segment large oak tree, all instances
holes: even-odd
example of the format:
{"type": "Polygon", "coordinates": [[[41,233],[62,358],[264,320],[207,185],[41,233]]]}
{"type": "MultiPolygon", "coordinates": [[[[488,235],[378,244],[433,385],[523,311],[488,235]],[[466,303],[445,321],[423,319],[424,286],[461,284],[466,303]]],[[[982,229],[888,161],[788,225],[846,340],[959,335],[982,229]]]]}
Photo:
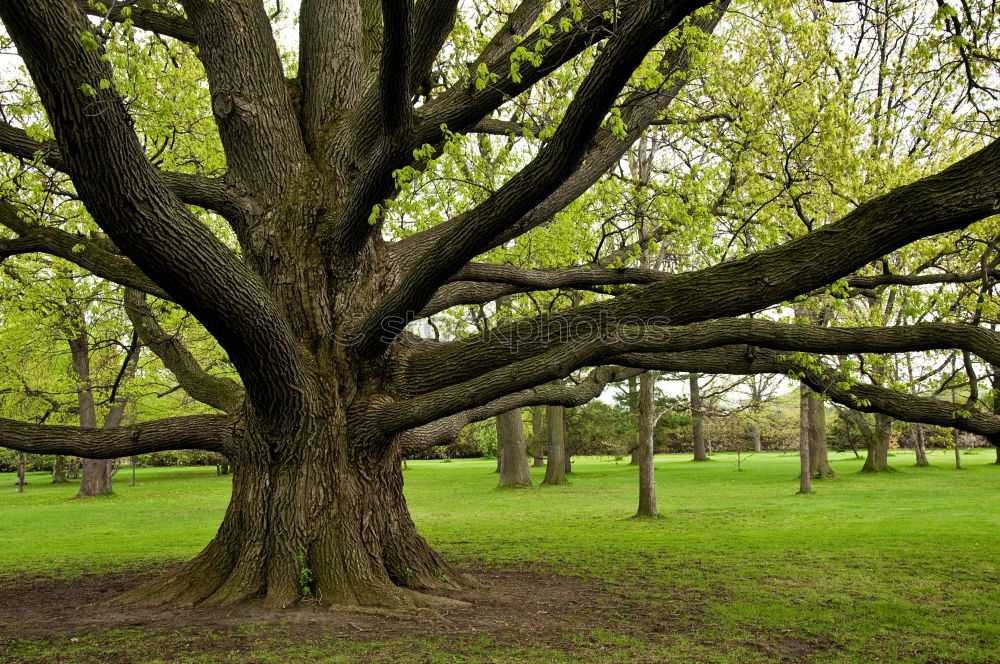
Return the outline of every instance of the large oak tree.
{"type": "MultiPolygon", "coordinates": [[[[641,368],[722,373],[795,370],[799,363],[736,343],[807,352],[860,352],[962,347],[1000,364],[992,337],[942,325],[913,330],[807,328],[735,318],[825,286],[913,240],[961,228],[1000,211],[1000,144],[992,144],[934,175],[890,191],[794,241],[698,271],[669,275],[651,270],[594,266],[534,270],[477,262],[475,258],[544,224],[612,167],[679,93],[691,52],[683,39],[663,40],[683,22],[711,33],[727,4],[688,0],[633,0],[568,4],[555,8],[534,0],[521,1],[467,66],[467,74],[434,88],[435,64],[449,53],[458,10],[456,0],[382,1],[302,0],[295,77],[289,78],[261,0],[201,0],[106,8],[72,0],[1,0],[0,17],[30,75],[55,137],[48,141],[14,124],[0,125],[0,151],[64,174],[102,233],[78,235],[34,217],[13,188],[0,216],[17,237],[3,241],[3,256],[43,251],[69,260],[101,277],[130,288],[127,307],[138,332],[193,396],[225,413],[154,421],[108,431],[0,422],[1,441],[14,449],[107,458],[182,447],[224,452],[235,464],[232,501],[217,535],[199,556],[172,574],[125,596],[122,602],[226,605],[258,597],[284,607],[300,598],[303,567],[311,570],[311,592],[331,603],[400,606],[431,601],[425,592],[468,583],[417,535],[404,501],[399,460],[405,451],[450,438],[463,424],[531,405],[580,403],[641,368]],[[571,95],[558,125],[520,169],[474,206],[398,240],[386,239],[384,209],[406,186],[398,173],[418,170],[456,134],[497,131],[498,109],[569,65],[575,67],[571,95]],[[125,93],[126,81],[90,15],[148,30],[197,53],[211,97],[211,112],[226,161],[222,175],[169,170],[147,144],[138,106],[125,93]],[[641,283],[618,296],[523,320],[462,340],[432,343],[405,332],[408,322],[455,305],[557,287],[586,288],[641,283]],[[206,373],[193,357],[160,330],[143,293],[182,305],[215,337],[237,370],[241,384],[206,373]],[[639,65],[660,73],[652,89],[627,87],[639,65]],[[577,384],[557,382],[579,369],[602,365],[577,384]],[[205,211],[226,222],[222,232],[206,221],[205,211]],[[609,116],[622,122],[613,132],[603,126],[609,116]]],[[[856,404],[857,398],[817,371],[802,380],[856,404]]],[[[861,394],[870,407],[903,408],[888,395],[870,390],[861,394]]],[[[944,411],[922,401],[913,405],[927,421],[940,422],[944,411]]],[[[993,416],[975,415],[966,426],[1000,432],[993,416]]]]}

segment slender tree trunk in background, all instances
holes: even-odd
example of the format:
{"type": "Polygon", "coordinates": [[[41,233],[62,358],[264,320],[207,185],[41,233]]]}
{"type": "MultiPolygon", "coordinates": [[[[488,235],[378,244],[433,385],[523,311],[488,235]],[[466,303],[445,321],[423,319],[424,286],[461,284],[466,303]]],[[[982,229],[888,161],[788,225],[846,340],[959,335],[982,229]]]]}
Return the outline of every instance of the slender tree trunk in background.
{"type": "Polygon", "coordinates": [[[230,465],[228,459],[223,458],[217,466],[217,473],[220,475],[230,475],[230,465]]]}
{"type": "Polygon", "coordinates": [[[542,467],[545,465],[544,452],[546,443],[545,414],[545,406],[532,406],[531,410],[532,432],[531,447],[530,451],[533,458],[532,467],[542,467]]]}
{"type": "Polygon", "coordinates": [[[74,457],[69,461],[68,478],[70,480],[76,480],[79,478],[80,460],[74,457]]]}
{"type": "Polygon", "coordinates": [[[566,444],[564,451],[564,469],[566,474],[572,474],[572,460],[573,450],[566,444]]]}
{"type": "Polygon", "coordinates": [[[529,470],[521,409],[517,408],[497,416],[498,452],[503,460],[501,467],[498,487],[531,487],[531,479],[529,470]]]}
{"type": "Polygon", "coordinates": [[[832,469],[829,463],[826,430],[826,409],[824,401],[811,394],[809,398],[809,420],[810,469],[814,478],[827,479],[835,478],[836,474],[832,469]]]}
{"type": "Polygon", "coordinates": [[[806,385],[800,383],[800,424],[799,428],[800,480],[799,494],[812,494],[810,462],[810,428],[809,424],[811,391],[806,385]]]}
{"type": "Polygon", "coordinates": [[[503,426],[500,420],[500,416],[494,417],[495,428],[497,433],[496,462],[495,473],[502,475],[504,466],[504,443],[501,431],[503,426]]]}
{"type": "Polygon", "coordinates": [[[889,470],[888,459],[888,450],[891,438],[891,428],[892,420],[890,416],[879,413],[874,415],[875,426],[866,437],[867,454],[865,462],[862,468],[862,472],[883,472],[889,470]]]}
{"type": "Polygon", "coordinates": [[[130,486],[136,486],[136,470],[138,463],[138,456],[133,456],[130,458],[131,472],[130,486]]]}
{"type": "Polygon", "coordinates": [[[23,493],[25,482],[26,453],[19,453],[18,456],[16,482],[18,493],[23,493]]]}
{"type": "Polygon", "coordinates": [[[692,417],[694,452],[693,461],[708,461],[703,430],[703,423],[702,402],[699,382],[700,374],[690,374],[689,378],[690,396],[690,405],[692,417]]]}
{"type": "MultiPolygon", "coordinates": [[[[639,409],[638,405],[640,397],[638,384],[635,376],[628,378],[628,403],[630,412],[637,418],[639,417],[639,409]]],[[[637,438],[630,450],[630,465],[639,465],[641,456],[641,434],[637,434],[637,438]]]]}
{"type": "Polygon", "coordinates": [[[929,461],[927,457],[924,432],[922,424],[915,424],[913,427],[913,436],[916,461],[916,466],[921,467],[925,467],[929,466],[929,461]]]}
{"type": "MultiPolygon", "coordinates": [[[[80,426],[86,428],[97,428],[97,418],[90,373],[88,336],[81,316],[78,322],[80,329],[69,342],[74,370],[78,380],[78,413],[80,426]]],[[[83,474],[78,493],[77,498],[100,496],[111,492],[111,460],[82,459],[83,474]]]]}
{"type": "Polygon", "coordinates": [[[640,383],[638,413],[639,436],[638,437],[640,462],[639,467],[639,502],[636,517],[651,517],[657,515],[655,487],[654,458],[654,389],[656,378],[654,373],[648,371],[640,374],[640,383]]]}
{"type": "Polygon", "coordinates": [[[62,455],[56,455],[53,467],[53,476],[52,483],[67,483],[68,481],[66,474],[66,458],[62,455]]]}
{"type": "Polygon", "coordinates": [[[542,485],[566,485],[565,466],[565,437],[564,408],[560,406],[547,406],[546,414],[548,441],[548,452],[545,476],[542,485]]]}
{"type": "Polygon", "coordinates": [[[760,428],[755,424],[751,424],[749,432],[752,444],[752,448],[754,452],[762,452],[762,447],[760,428]]]}
{"type": "Polygon", "coordinates": [[[955,467],[957,471],[963,469],[961,458],[960,443],[960,432],[956,429],[952,429],[952,436],[955,460],[955,467]]]}

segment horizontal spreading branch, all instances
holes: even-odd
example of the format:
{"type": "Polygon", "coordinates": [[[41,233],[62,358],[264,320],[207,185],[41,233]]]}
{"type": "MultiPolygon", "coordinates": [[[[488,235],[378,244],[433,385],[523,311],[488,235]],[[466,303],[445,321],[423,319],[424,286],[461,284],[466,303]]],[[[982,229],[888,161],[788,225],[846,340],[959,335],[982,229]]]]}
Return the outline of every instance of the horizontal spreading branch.
{"type": "MultiPolygon", "coordinates": [[[[608,268],[587,265],[556,269],[527,269],[510,265],[471,263],[464,267],[439,289],[418,316],[427,317],[453,306],[488,303],[509,295],[562,288],[593,290],[616,285],[643,285],[664,281],[675,275],[661,271],[637,268],[608,268]]],[[[847,287],[853,292],[874,294],[875,288],[893,285],[906,286],[977,282],[984,278],[982,271],[959,274],[948,272],[911,275],[854,275],[846,278],[847,287]]],[[[1000,279],[1000,271],[989,271],[986,276],[994,280],[1000,279]]],[[[826,293],[828,288],[813,290],[810,295],[826,293]]]]}
{"type": "Polygon", "coordinates": [[[899,188],[859,206],[840,220],[780,246],[698,271],[669,276],[656,283],[632,288],[615,299],[512,323],[485,334],[438,346],[409,358],[408,379],[411,390],[420,394],[469,380],[481,373],[547,353],[563,345],[579,344],[579,330],[607,333],[620,323],[679,326],[699,321],[746,314],[786,301],[804,292],[826,285],[919,238],[957,229],[1000,212],[1000,141],[995,142],[940,172],[899,188]]]}
{"type": "MultiPolygon", "coordinates": [[[[676,353],[739,344],[749,344],[787,351],[838,354],[869,352],[885,353],[957,348],[974,352],[993,364],[1000,358],[1000,334],[983,328],[957,324],[929,323],[903,327],[835,328],[785,324],[753,319],[723,319],[695,323],[681,327],[659,326],[620,326],[604,331],[593,329],[590,334],[558,345],[546,352],[473,377],[466,381],[377,408],[376,420],[385,428],[409,428],[443,417],[498,399],[506,392],[515,392],[565,376],[582,367],[614,362],[617,356],[630,352],[676,353]]],[[[512,346],[532,342],[522,337],[508,340],[512,346]]]]}
{"type": "Polygon", "coordinates": [[[112,252],[88,238],[57,229],[30,224],[20,218],[17,211],[10,203],[0,200],[0,224],[17,233],[18,237],[12,240],[0,240],[0,261],[10,256],[32,253],[43,253],[62,258],[75,264],[96,276],[121,285],[136,289],[163,299],[171,299],[169,294],[152,281],[128,259],[112,252]]]}
{"type": "MultiPolygon", "coordinates": [[[[159,171],[160,180],[183,202],[217,212],[225,216],[234,216],[240,213],[240,204],[234,196],[224,178],[218,178],[164,171],[159,171]]],[[[37,141],[29,136],[26,131],[4,122],[0,121],[0,151],[31,162],[40,157],[41,162],[47,166],[70,176],[74,175],[73,167],[64,157],[57,143],[53,141],[37,141]]]]}
{"type": "Polygon", "coordinates": [[[563,383],[549,384],[507,395],[478,407],[470,409],[402,433],[402,442],[404,453],[413,454],[433,446],[447,444],[454,440],[464,426],[493,417],[516,408],[544,405],[558,405],[566,407],[580,406],[598,397],[609,383],[625,380],[639,374],[641,370],[612,366],[595,368],[580,383],[570,384],[563,383]]]}
{"type": "Polygon", "coordinates": [[[747,346],[731,346],[683,353],[627,353],[611,359],[618,364],[648,370],[678,371],[726,374],[792,374],[818,393],[853,410],[886,414],[898,420],[950,427],[984,436],[994,445],[1000,444],[1000,416],[980,411],[961,412],[956,404],[948,401],[912,395],[869,384],[851,384],[847,377],[813,358],[808,368],[777,351],[747,346]]]}
{"type": "Polygon", "coordinates": [[[89,429],[80,427],[34,424],[0,418],[0,446],[28,453],[66,455],[97,459],[108,459],[163,451],[192,449],[226,453],[234,448],[236,436],[232,418],[221,415],[194,415],[171,418],[111,429],[89,429]]]}
{"type": "Polygon", "coordinates": [[[90,0],[79,0],[80,7],[90,15],[118,23],[130,20],[134,26],[144,30],[193,44],[196,40],[195,32],[189,21],[182,16],[144,7],[134,0],[129,0],[125,2],[109,2],[110,9],[103,11],[98,11],[90,0]]]}

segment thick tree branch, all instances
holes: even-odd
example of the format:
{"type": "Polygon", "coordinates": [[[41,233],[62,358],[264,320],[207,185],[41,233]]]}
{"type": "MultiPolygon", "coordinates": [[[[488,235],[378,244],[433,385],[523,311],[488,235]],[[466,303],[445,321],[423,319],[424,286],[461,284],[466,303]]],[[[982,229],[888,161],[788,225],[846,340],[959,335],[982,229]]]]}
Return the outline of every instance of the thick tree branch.
{"type": "Polygon", "coordinates": [[[135,425],[110,429],[98,429],[78,427],[32,424],[0,418],[0,445],[26,453],[68,455],[94,459],[106,459],[171,450],[193,449],[227,453],[233,450],[238,443],[238,434],[230,417],[219,415],[193,415],[153,421],[135,425]]]}
{"type": "MultiPolygon", "coordinates": [[[[542,39],[553,44],[545,49],[542,65],[535,67],[526,62],[520,64],[519,80],[515,82],[513,77],[505,77],[480,89],[473,83],[455,88],[430,101],[421,108],[408,141],[382,136],[381,140],[372,145],[371,136],[379,135],[376,117],[361,118],[354,127],[358,152],[370,155],[343,211],[331,234],[330,245],[344,247],[344,253],[351,255],[375,229],[367,222],[374,207],[392,194],[394,187],[391,172],[412,161],[412,150],[425,144],[438,145],[443,141],[441,126],[446,125],[450,131],[464,132],[509,99],[516,97],[590,45],[606,38],[613,33],[603,11],[615,8],[613,2],[600,1],[583,5],[584,17],[568,32],[557,31],[549,40],[536,31],[520,45],[530,49],[542,39]]],[[[482,61],[491,72],[507,72],[511,65],[511,56],[517,46],[503,29],[498,35],[505,48],[491,61],[482,61]]],[[[628,8],[622,7],[623,16],[633,12],[633,6],[642,4],[647,0],[630,0],[628,8]]],[[[570,18],[570,9],[566,6],[552,20],[557,23],[562,18],[570,18]]],[[[361,107],[374,107],[378,98],[366,95],[370,103],[362,103],[361,107]]],[[[417,262],[418,257],[411,250],[409,263],[417,262]]],[[[427,249],[433,241],[422,244],[421,249],[427,249]]],[[[472,64],[472,71],[477,72],[478,62],[472,64]]]]}
{"type": "Polygon", "coordinates": [[[365,57],[363,45],[363,21],[361,3],[351,0],[303,0],[300,11],[299,44],[300,65],[298,79],[301,92],[302,121],[307,145],[312,155],[323,155],[334,125],[360,98],[365,77],[365,57]]]}
{"type": "Polygon", "coordinates": [[[380,59],[380,72],[379,79],[380,101],[384,131],[391,134],[409,127],[413,117],[410,90],[412,40],[413,42],[412,22],[413,0],[382,0],[383,30],[383,46],[380,59]]]}
{"type": "Polygon", "coordinates": [[[475,209],[459,217],[460,221],[439,239],[404,276],[399,285],[389,293],[360,328],[361,344],[359,350],[370,357],[381,353],[394,336],[424,307],[440,284],[473,257],[489,247],[492,239],[532,209],[538,200],[545,198],[576,170],[603,118],[634,70],[653,47],[688,13],[700,6],[697,2],[673,2],[669,0],[654,0],[625,14],[576,93],[552,139],[543,146],[535,158],[496,193],[475,209]]]}
{"type": "Polygon", "coordinates": [[[199,54],[207,75],[212,97],[212,107],[226,155],[230,173],[256,193],[266,196],[279,196],[306,158],[306,150],[296,111],[292,103],[269,19],[260,0],[229,0],[222,2],[207,0],[182,0],[183,5],[197,31],[199,54]]]}
{"type": "Polygon", "coordinates": [[[598,397],[607,385],[640,374],[641,370],[614,366],[596,368],[577,384],[549,384],[507,395],[481,406],[470,409],[403,433],[402,440],[404,453],[413,454],[436,445],[448,444],[455,438],[463,427],[474,422],[484,420],[515,408],[540,405],[560,405],[566,407],[580,406],[598,397]]]}
{"type": "Polygon", "coordinates": [[[238,413],[246,397],[242,388],[235,380],[224,377],[214,376],[206,372],[179,339],[166,333],[160,325],[148,305],[144,294],[133,289],[126,289],[124,301],[126,313],[144,345],[150,348],[176,378],[181,388],[190,396],[200,402],[227,413],[238,413]]]}
{"type": "Polygon", "coordinates": [[[454,27],[458,5],[458,0],[420,0],[414,8],[411,35],[411,53],[409,67],[410,71],[408,89],[409,96],[416,95],[425,84],[430,84],[431,70],[437,56],[454,27]]]}
{"type": "MultiPolygon", "coordinates": [[[[1000,358],[1000,334],[983,328],[956,324],[928,323],[904,327],[872,328],[835,328],[785,324],[753,319],[725,319],[693,323],[682,327],[628,326],[555,331],[568,340],[540,354],[524,353],[528,357],[506,366],[483,373],[462,382],[379,408],[378,421],[385,427],[404,426],[396,422],[405,422],[407,428],[421,424],[419,418],[436,419],[499,398],[503,395],[561,378],[582,367],[613,362],[616,356],[630,352],[680,352],[740,344],[753,344],[781,350],[841,354],[865,352],[885,353],[958,348],[976,353],[991,363],[1000,358]]],[[[512,348],[530,347],[534,341],[526,336],[506,340],[512,348]]],[[[553,331],[544,329],[541,336],[548,337],[553,331]]]]}
{"type": "Polygon", "coordinates": [[[98,277],[154,295],[163,299],[170,299],[170,295],[151,280],[128,259],[113,253],[86,237],[69,233],[58,229],[29,224],[21,220],[16,210],[10,203],[0,200],[0,223],[20,236],[13,240],[0,240],[0,261],[9,256],[31,253],[45,253],[68,260],[98,277]]]}
{"type": "MultiPolygon", "coordinates": [[[[199,319],[234,360],[258,412],[278,426],[298,416],[297,387],[312,381],[293,332],[262,280],[175,197],[145,155],[120,97],[113,89],[95,89],[92,97],[81,94],[80,81],[113,80],[109,64],[101,60],[101,50],[86,50],[78,37],[90,25],[73,0],[13,0],[0,4],[0,16],[24,60],[48,114],[76,188],[92,217],[98,222],[118,248],[178,302],[199,319]]],[[[270,62],[267,55],[253,54],[240,61],[227,39],[274,46],[269,23],[258,4],[236,0],[212,3],[195,0],[184,4],[200,30],[221,29],[206,41],[200,40],[206,68],[218,70],[226,60],[246,65],[220,77],[225,93],[216,88],[215,100],[235,103],[228,121],[237,122],[235,107],[251,99],[238,97],[245,79],[225,87],[236,71],[248,71],[261,58],[270,62]],[[252,26],[226,21],[245,10],[258,19],[252,26]]],[[[283,78],[272,96],[265,87],[252,93],[261,96],[253,117],[262,123],[246,130],[261,141],[268,132],[269,111],[285,93],[283,78]]],[[[281,74],[275,53],[273,67],[261,76],[249,75],[256,82],[281,74]]],[[[274,163],[254,177],[273,176],[274,163]]],[[[241,136],[242,130],[234,130],[228,140],[241,136]]],[[[274,191],[270,182],[258,191],[274,191]]],[[[263,150],[257,158],[273,153],[263,150]]]]}
{"type": "MultiPolygon", "coordinates": [[[[231,218],[241,213],[242,209],[240,202],[230,189],[224,178],[215,178],[181,173],[160,171],[159,175],[164,184],[178,196],[183,202],[217,212],[231,218]]],[[[40,142],[30,138],[24,130],[0,121],[0,151],[25,160],[33,161],[40,156],[42,163],[56,170],[72,176],[70,164],[64,158],[56,141],[40,142]]]]}
{"type": "MultiPolygon", "coordinates": [[[[554,191],[488,243],[490,247],[498,246],[551,220],[555,214],[586,191],[620,159],[656,118],[673,100],[687,82],[686,70],[690,59],[690,52],[687,47],[667,49],[657,67],[669,85],[653,93],[643,90],[628,95],[621,105],[621,114],[627,133],[623,140],[609,131],[601,129],[587,150],[581,166],[554,191]]],[[[414,263],[442,237],[463,221],[461,216],[411,236],[395,245],[394,251],[404,266],[414,263]]],[[[719,0],[713,6],[713,10],[705,15],[691,17],[690,25],[710,35],[729,4],[729,0],[719,0]]],[[[478,121],[485,124],[485,128],[499,130],[501,122],[486,118],[478,121]]]]}
{"type": "Polygon", "coordinates": [[[79,0],[80,7],[90,15],[118,23],[128,20],[135,26],[144,30],[193,44],[196,40],[195,30],[188,20],[182,16],[168,13],[144,7],[133,0],[125,2],[114,2],[109,11],[97,11],[90,0],[79,0]]]}
{"type": "Polygon", "coordinates": [[[956,416],[956,405],[952,402],[906,394],[868,384],[853,384],[848,390],[838,386],[845,382],[845,378],[833,369],[820,364],[818,371],[806,370],[777,351],[747,346],[733,346],[685,353],[630,353],[613,358],[616,363],[637,368],[670,371],[691,371],[726,374],[792,373],[815,391],[853,410],[884,413],[902,421],[917,422],[954,428],[985,436],[995,445],[1000,444],[1000,417],[991,413],[972,411],[969,417],[956,416]]]}
{"type": "Polygon", "coordinates": [[[999,140],[939,173],[898,188],[855,209],[839,221],[780,246],[702,270],[670,276],[660,282],[631,289],[612,300],[515,323],[489,334],[442,345],[410,359],[414,387],[417,392],[467,380],[478,373],[549,351],[565,341],[567,332],[583,328],[605,331],[622,320],[655,322],[679,325],[727,316],[736,316],[762,309],[825,285],[918,238],[956,229],[1000,212],[1000,144],[999,140]],[[521,329],[532,333],[531,343],[526,343],[521,329]],[[516,348],[509,343],[512,338],[519,342],[516,348]]]}

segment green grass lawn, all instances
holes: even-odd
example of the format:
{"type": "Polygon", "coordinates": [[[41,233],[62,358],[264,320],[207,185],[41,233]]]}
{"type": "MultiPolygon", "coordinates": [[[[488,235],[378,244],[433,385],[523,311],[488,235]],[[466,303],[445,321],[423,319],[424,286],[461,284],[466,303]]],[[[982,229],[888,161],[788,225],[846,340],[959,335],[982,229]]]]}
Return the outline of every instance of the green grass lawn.
{"type": "MultiPolygon", "coordinates": [[[[687,455],[657,457],[658,519],[629,519],[635,508],[637,469],[610,459],[577,459],[569,486],[498,491],[492,460],[412,461],[404,474],[414,519],[426,538],[452,561],[472,566],[555,573],[603,579],[668,629],[647,639],[625,638],[603,630],[563,635],[568,644],[583,637],[589,646],[568,658],[552,640],[532,646],[479,637],[359,643],[327,639],[288,639],[278,624],[256,635],[254,648],[231,658],[192,651],[183,662],[538,662],[577,661],[772,662],[1000,662],[1000,470],[991,449],[964,455],[965,471],[954,471],[952,453],[933,452],[931,468],[914,468],[912,455],[901,451],[889,460],[897,472],[874,475],[859,474],[861,461],[852,454],[833,455],[838,480],[815,482],[816,495],[796,496],[798,460],[795,455],[757,454],[738,472],[734,455],[716,455],[710,463],[694,464],[687,455]]],[[[0,578],[28,575],[71,576],[187,559],[212,537],[227,503],[229,480],[210,469],[142,469],[133,488],[124,472],[115,478],[116,495],[91,501],[73,501],[76,485],[50,485],[47,474],[30,474],[25,494],[15,494],[13,474],[0,474],[0,578]]],[[[162,640],[185,637],[138,629],[89,632],[72,642],[67,638],[8,641],[9,661],[102,661],[89,646],[134,648],[145,640],[151,653],[162,640]]]]}

